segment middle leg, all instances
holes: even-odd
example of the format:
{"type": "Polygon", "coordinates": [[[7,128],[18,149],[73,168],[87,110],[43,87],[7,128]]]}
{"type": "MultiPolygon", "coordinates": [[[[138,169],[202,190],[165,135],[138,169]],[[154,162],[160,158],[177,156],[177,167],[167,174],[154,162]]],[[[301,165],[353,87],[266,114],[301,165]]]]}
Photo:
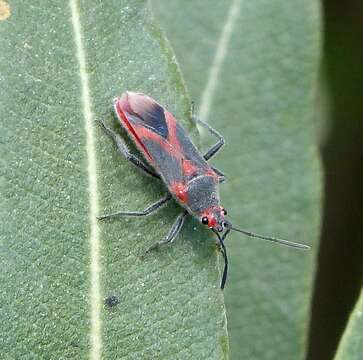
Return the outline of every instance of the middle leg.
{"type": "Polygon", "coordinates": [[[135,155],[131,153],[128,147],[125,142],[120,135],[115,132],[110,128],[101,120],[96,120],[108,136],[113,140],[116,145],[119,152],[128,160],[145,173],[153,177],[160,179],[160,176],[152,170],[139,158],[135,155]]]}
{"type": "Polygon", "coordinates": [[[218,139],[217,143],[212,146],[204,155],[204,160],[208,160],[214,156],[222,147],[225,143],[225,141],[222,135],[208,124],[200,119],[196,116],[192,114],[192,120],[200,125],[205,128],[218,139]]]}
{"type": "Polygon", "coordinates": [[[122,217],[127,216],[139,217],[146,216],[154,212],[161,207],[166,203],[172,198],[172,194],[169,194],[164,197],[160,199],[156,202],[152,204],[142,211],[130,211],[126,212],[122,211],[106,215],[102,215],[96,218],[99,220],[106,220],[114,218],[122,217]]]}

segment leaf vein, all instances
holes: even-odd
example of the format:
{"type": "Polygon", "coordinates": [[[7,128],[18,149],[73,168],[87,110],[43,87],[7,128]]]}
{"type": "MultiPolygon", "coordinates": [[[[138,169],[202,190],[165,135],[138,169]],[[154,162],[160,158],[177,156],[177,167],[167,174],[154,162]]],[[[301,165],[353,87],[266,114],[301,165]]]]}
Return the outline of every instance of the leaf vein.
{"type": "Polygon", "coordinates": [[[91,278],[90,292],[90,360],[100,360],[102,349],[101,322],[102,297],[101,293],[100,276],[101,269],[100,262],[100,254],[99,229],[96,217],[99,211],[98,206],[98,194],[97,173],[94,128],[94,117],[92,111],[92,100],[90,95],[88,74],[86,64],[86,57],[83,45],[83,39],[78,2],[75,0],[70,0],[70,6],[75,39],[76,51],[79,67],[79,73],[81,84],[81,97],[86,137],[86,147],[88,163],[88,169],[87,167],[89,185],[88,189],[89,193],[89,206],[90,210],[89,215],[90,233],[89,237],[90,245],[90,280],[91,278]]]}

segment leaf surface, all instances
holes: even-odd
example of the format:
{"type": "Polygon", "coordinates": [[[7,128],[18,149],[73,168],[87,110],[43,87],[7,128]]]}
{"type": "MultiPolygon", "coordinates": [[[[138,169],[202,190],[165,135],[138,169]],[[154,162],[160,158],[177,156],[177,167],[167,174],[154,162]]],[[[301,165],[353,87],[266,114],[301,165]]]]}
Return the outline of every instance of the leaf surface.
{"type": "Polygon", "coordinates": [[[173,54],[159,29],[153,24],[145,1],[74,1],[66,2],[10,1],[10,16],[0,20],[0,85],[2,92],[0,104],[1,124],[1,233],[0,243],[1,283],[0,302],[1,314],[0,337],[0,359],[28,358],[81,359],[132,359],[225,358],[227,350],[225,312],[222,294],[219,288],[219,273],[216,248],[212,237],[193,220],[189,220],[176,244],[152,253],[142,262],[140,257],[148,247],[165,236],[181,207],[172,203],[155,215],[144,219],[119,220],[106,223],[97,222],[96,215],[122,210],[141,210],[166,193],[164,186],[151,178],[144,176],[120,155],[111,141],[96,124],[96,119],[102,119],[122,133],[112,114],[112,99],[126,90],[141,91],[154,97],[176,115],[190,131],[190,103],[173,54]]]}

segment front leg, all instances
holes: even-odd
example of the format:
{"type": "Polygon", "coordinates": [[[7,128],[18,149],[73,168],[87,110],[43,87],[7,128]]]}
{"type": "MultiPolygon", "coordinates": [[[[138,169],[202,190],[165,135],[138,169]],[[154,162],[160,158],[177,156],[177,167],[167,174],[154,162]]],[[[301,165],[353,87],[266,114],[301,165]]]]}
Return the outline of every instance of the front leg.
{"type": "Polygon", "coordinates": [[[182,212],[184,213],[179,214],[171,228],[168,233],[164,240],[163,239],[154,244],[146,250],[144,256],[143,254],[142,258],[151,251],[163,245],[174,242],[174,241],[180,232],[184,223],[185,218],[188,213],[187,211],[182,212]]]}
{"type": "Polygon", "coordinates": [[[218,169],[213,166],[210,167],[214,170],[214,171],[219,177],[219,183],[221,183],[225,181],[226,179],[226,178],[223,172],[222,172],[218,169]]]}
{"type": "Polygon", "coordinates": [[[217,143],[212,146],[204,155],[204,160],[208,160],[214,156],[222,147],[225,143],[225,141],[222,135],[208,124],[200,119],[195,115],[193,114],[192,116],[192,120],[200,125],[205,128],[218,139],[217,143]]]}

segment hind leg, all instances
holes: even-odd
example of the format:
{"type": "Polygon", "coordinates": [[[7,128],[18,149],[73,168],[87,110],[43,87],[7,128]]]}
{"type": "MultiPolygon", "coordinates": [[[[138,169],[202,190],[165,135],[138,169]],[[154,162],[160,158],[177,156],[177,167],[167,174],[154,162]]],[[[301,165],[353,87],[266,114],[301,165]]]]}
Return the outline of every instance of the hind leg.
{"type": "Polygon", "coordinates": [[[160,179],[160,176],[157,174],[152,170],[140,159],[135,155],[131,153],[128,147],[120,135],[115,132],[110,128],[102,121],[98,119],[98,122],[107,135],[113,140],[117,147],[119,152],[128,160],[132,163],[137,167],[147,174],[153,177],[160,179]]]}

